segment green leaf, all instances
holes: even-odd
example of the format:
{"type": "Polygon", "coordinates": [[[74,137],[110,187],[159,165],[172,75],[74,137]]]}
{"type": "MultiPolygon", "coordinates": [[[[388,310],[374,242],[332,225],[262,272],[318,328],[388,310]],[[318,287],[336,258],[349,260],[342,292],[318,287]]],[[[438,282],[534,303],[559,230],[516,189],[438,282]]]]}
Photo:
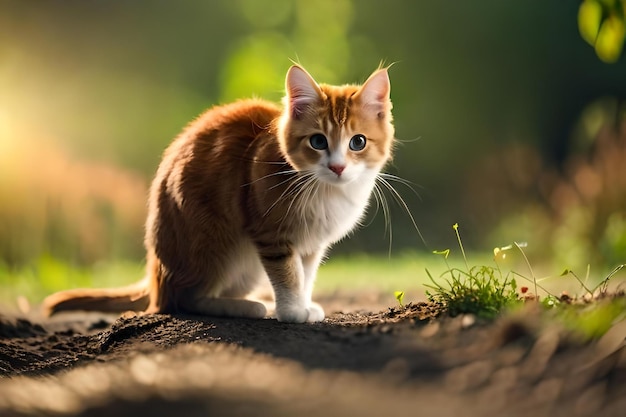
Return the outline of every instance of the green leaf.
{"type": "Polygon", "coordinates": [[[433,251],[433,254],[439,255],[443,255],[445,259],[447,259],[450,253],[450,249],[446,249],[442,251],[433,251]]]}
{"type": "Polygon", "coordinates": [[[626,30],[624,23],[624,21],[616,16],[610,16],[609,18],[605,19],[600,28],[595,44],[596,55],[603,61],[609,63],[616,62],[619,58],[622,51],[626,30]]]}
{"type": "Polygon", "coordinates": [[[396,291],[395,290],[394,295],[398,302],[401,307],[403,306],[403,300],[405,293],[402,291],[396,291]]]}
{"type": "Polygon", "coordinates": [[[602,18],[602,8],[601,4],[594,0],[586,0],[579,6],[578,21],[578,25],[581,36],[586,42],[593,46],[595,45],[600,29],[602,18]]]}

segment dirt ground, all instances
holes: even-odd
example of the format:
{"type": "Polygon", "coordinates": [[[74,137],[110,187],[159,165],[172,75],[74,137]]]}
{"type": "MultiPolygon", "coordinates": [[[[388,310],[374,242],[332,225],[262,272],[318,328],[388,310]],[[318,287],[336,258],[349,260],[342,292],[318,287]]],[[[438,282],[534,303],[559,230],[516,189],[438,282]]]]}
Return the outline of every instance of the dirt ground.
{"type": "Polygon", "coordinates": [[[0,315],[0,416],[60,415],[65,416],[184,416],[317,416],[449,415],[454,416],[623,416],[626,409],[626,320],[616,324],[599,341],[583,342],[571,333],[543,321],[540,313],[532,308],[492,322],[478,320],[471,316],[436,318],[438,307],[424,303],[388,308],[375,301],[354,303],[360,297],[335,295],[321,300],[330,316],[320,324],[284,324],[272,319],[250,320],[189,316],[152,315],[124,318],[82,313],[61,315],[49,320],[8,314],[0,315]]]}

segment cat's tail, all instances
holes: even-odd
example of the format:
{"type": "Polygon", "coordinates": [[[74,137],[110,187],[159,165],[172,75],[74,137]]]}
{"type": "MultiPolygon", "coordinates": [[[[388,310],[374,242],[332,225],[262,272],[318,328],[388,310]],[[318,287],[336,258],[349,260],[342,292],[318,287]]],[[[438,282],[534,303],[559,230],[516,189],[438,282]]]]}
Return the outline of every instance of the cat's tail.
{"type": "Polygon", "coordinates": [[[129,311],[145,311],[149,304],[149,283],[147,279],[125,287],[104,289],[74,289],[58,292],[51,295],[44,299],[42,306],[42,311],[47,317],[63,311],[81,310],[86,311],[113,312],[119,313],[129,311]]]}

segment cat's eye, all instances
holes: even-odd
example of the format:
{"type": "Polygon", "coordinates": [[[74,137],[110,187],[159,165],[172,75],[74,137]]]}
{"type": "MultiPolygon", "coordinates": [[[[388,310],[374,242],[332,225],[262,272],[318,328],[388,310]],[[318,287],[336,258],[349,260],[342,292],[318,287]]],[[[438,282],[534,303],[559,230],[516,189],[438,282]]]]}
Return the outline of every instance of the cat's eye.
{"type": "Polygon", "coordinates": [[[311,147],[317,150],[324,150],[328,148],[328,144],[327,140],[325,136],[321,134],[315,134],[311,136],[309,140],[311,147]]]}
{"type": "Polygon", "coordinates": [[[349,144],[349,148],[354,151],[359,151],[364,149],[366,144],[366,140],[365,136],[361,134],[357,134],[351,138],[349,144]]]}

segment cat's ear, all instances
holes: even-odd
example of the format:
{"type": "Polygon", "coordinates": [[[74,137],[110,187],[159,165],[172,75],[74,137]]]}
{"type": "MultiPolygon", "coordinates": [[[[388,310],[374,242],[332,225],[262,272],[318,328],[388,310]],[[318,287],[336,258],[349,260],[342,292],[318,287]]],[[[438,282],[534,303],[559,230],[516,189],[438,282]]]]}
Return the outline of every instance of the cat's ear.
{"type": "Polygon", "coordinates": [[[290,115],[296,118],[306,112],[309,107],[319,102],[322,96],[322,93],[318,85],[312,77],[300,66],[295,65],[289,68],[286,78],[286,105],[289,107],[290,115]]]}
{"type": "Polygon", "coordinates": [[[355,100],[360,104],[365,112],[377,118],[384,118],[391,109],[390,92],[390,82],[387,69],[383,68],[376,71],[367,79],[355,96],[355,100]]]}

